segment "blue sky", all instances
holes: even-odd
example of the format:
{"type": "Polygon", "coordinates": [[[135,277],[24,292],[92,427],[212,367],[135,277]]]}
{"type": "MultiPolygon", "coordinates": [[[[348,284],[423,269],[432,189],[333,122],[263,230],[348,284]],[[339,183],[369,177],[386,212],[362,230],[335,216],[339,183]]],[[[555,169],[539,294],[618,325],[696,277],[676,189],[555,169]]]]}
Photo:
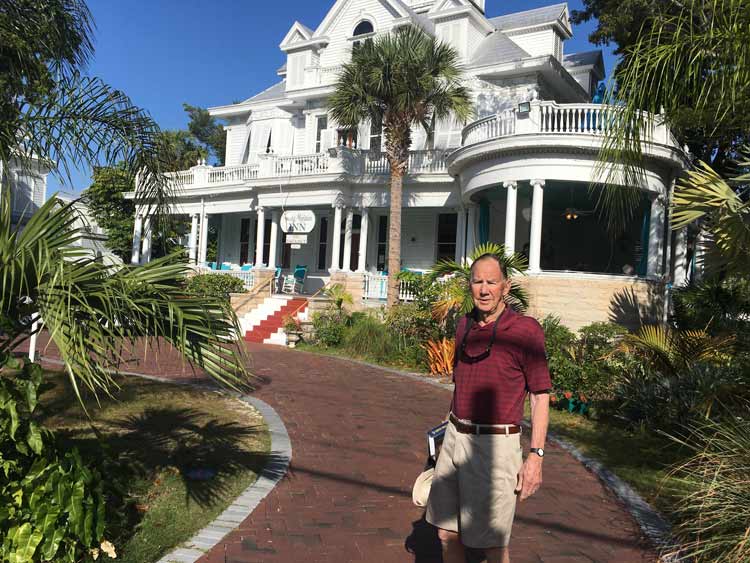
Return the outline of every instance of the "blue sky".
{"type": "MultiPolygon", "coordinates": [[[[335,0],[287,0],[283,2],[260,2],[256,0],[129,0],[123,3],[104,0],[88,0],[95,22],[95,54],[87,73],[97,76],[129,95],[137,105],[147,110],[163,129],[185,128],[188,123],[181,103],[206,107],[228,104],[260,92],[278,80],[274,71],[285,62],[285,56],[277,47],[295,20],[315,29],[335,0]]],[[[486,0],[488,17],[495,16],[554,3],[554,0],[486,0]]],[[[50,176],[48,194],[61,190],[79,192],[90,183],[90,170],[73,172],[72,186],[50,176]]],[[[574,37],[565,45],[566,53],[595,49],[586,39],[594,24],[590,23],[574,28],[574,37]]],[[[608,74],[615,62],[610,48],[603,48],[608,74]]],[[[582,7],[582,0],[575,0],[568,3],[571,10],[582,7]]]]}

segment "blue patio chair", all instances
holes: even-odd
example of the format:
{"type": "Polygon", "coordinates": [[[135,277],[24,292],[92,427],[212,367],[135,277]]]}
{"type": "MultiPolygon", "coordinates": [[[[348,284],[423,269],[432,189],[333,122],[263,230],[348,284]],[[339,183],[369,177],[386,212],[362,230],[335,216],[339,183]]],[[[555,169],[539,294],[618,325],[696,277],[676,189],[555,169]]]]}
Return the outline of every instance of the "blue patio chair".
{"type": "Polygon", "coordinates": [[[231,264],[223,263],[222,263],[220,267],[220,271],[229,271],[232,269],[231,264]]]}
{"type": "Polygon", "coordinates": [[[250,271],[253,267],[253,264],[243,264],[245,265],[241,266],[240,271],[246,272],[250,271]]]}
{"type": "Polygon", "coordinates": [[[212,270],[216,270],[217,268],[217,263],[215,262],[208,262],[207,264],[208,268],[212,270]]]}
{"type": "Polygon", "coordinates": [[[292,294],[299,293],[302,291],[308,268],[306,265],[297,265],[293,274],[284,277],[282,287],[282,293],[292,294]]]}

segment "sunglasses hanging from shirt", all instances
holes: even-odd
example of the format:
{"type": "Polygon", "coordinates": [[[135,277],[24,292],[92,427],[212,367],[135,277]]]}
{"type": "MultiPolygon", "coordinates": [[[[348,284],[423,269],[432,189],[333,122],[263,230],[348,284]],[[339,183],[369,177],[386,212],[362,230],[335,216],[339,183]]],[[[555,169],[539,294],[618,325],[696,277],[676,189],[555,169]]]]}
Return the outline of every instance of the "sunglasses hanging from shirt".
{"type": "Polygon", "coordinates": [[[494,345],[498,323],[504,314],[507,307],[506,306],[496,320],[495,320],[490,341],[485,350],[481,353],[475,356],[469,355],[465,349],[468,335],[474,322],[473,317],[470,317],[462,339],[459,354],[460,361],[470,364],[479,362],[489,357],[493,345],[494,345]]]}

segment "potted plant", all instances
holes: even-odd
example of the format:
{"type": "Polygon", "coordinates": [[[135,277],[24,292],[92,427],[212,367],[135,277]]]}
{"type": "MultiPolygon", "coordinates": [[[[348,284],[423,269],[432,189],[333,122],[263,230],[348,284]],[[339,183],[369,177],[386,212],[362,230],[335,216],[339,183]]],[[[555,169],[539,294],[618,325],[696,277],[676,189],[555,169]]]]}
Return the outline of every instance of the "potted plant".
{"type": "Polygon", "coordinates": [[[302,333],[299,319],[288,314],[283,320],[283,327],[284,331],[287,336],[287,343],[290,348],[294,348],[298,342],[302,339],[302,333]]]}

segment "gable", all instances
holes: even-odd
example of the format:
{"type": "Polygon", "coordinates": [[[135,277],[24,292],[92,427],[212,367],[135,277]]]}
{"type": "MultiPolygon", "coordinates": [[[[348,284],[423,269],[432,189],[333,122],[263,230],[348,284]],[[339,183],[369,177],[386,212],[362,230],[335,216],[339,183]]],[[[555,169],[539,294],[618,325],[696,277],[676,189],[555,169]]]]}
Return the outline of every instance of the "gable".
{"type": "MultiPolygon", "coordinates": [[[[412,11],[400,0],[337,0],[335,4],[329,11],[321,23],[315,31],[315,35],[335,35],[341,26],[341,19],[344,18],[353,11],[358,11],[362,13],[367,13],[376,14],[385,12],[390,19],[402,18],[414,15],[412,11]]],[[[375,25],[377,31],[379,26],[375,25]]]]}
{"type": "Polygon", "coordinates": [[[292,44],[306,41],[312,38],[313,34],[312,30],[311,30],[296,20],[280,44],[281,48],[287,47],[292,44]]]}

